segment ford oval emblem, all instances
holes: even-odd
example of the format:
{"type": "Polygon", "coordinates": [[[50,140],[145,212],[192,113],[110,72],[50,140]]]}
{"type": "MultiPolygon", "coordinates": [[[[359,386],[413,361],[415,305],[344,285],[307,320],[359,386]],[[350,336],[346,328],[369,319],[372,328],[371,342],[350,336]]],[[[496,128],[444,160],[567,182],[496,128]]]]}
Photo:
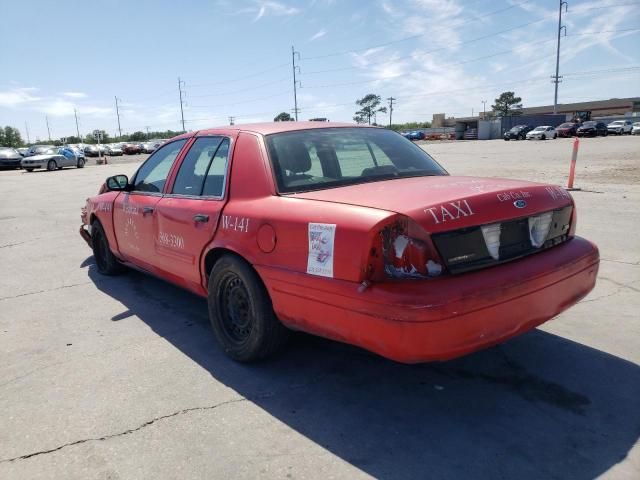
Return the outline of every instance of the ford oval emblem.
{"type": "Polygon", "coordinates": [[[513,203],[515,207],[520,209],[526,207],[527,203],[525,200],[517,200],[513,203]]]}

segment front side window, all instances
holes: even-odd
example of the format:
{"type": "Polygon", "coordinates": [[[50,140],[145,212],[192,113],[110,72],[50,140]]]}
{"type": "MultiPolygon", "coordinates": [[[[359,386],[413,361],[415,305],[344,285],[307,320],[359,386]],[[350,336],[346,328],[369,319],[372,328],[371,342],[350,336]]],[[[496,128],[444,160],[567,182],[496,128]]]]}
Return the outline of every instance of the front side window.
{"type": "Polygon", "coordinates": [[[151,155],[147,160],[140,168],[136,174],[133,184],[132,191],[149,192],[162,192],[170,169],[182,148],[186,142],[186,138],[168,144],[151,155]]]}
{"type": "Polygon", "coordinates": [[[446,171],[423,150],[398,134],[389,130],[373,128],[357,128],[328,128],[304,130],[272,134],[265,137],[278,188],[281,193],[312,190],[375,181],[406,177],[442,175],[447,175],[446,171]]]}
{"type": "Polygon", "coordinates": [[[173,187],[172,193],[177,194],[195,196],[222,196],[229,146],[229,139],[221,137],[200,137],[194,142],[181,165],[173,187]]]}

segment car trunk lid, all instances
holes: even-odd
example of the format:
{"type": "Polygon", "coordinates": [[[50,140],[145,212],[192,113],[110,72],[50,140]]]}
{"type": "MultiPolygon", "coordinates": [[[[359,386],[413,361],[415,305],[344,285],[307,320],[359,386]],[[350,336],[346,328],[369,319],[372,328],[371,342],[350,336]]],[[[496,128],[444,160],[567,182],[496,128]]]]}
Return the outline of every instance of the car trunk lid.
{"type": "Polygon", "coordinates": [[[355,205],[391,211],[408,216],[430,234],[531,216],[571,205],[571,198],[565,190],[556,186],[510,179],[450,176],[428,176],[379,181],[335,188],[292,194],[291,197],[355,205]]]}

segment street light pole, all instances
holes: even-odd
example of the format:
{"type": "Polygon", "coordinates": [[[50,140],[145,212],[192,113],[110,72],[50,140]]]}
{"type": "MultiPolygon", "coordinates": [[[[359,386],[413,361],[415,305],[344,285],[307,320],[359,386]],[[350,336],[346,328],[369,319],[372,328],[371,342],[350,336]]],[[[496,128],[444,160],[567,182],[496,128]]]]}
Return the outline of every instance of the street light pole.
{"type": "Polygon", "coordinates": [[[48,132],[48,139],[50,143],[51,141],[51,137],[49,124],[48,120],[48,116],[45,115],[46,124],[48,132]]]}

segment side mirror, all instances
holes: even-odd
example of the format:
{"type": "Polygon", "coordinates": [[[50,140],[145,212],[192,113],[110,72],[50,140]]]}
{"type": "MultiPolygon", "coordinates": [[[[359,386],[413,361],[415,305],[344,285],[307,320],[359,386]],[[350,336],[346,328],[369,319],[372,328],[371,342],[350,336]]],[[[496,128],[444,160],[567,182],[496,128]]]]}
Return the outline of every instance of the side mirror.
{"type": "Polygon", "coordinates": [[[109,191],[123,191],[127,190],[129,181],[128,177],[125,175],[116,175],[107,178],[105,183],[109,191]]]}

